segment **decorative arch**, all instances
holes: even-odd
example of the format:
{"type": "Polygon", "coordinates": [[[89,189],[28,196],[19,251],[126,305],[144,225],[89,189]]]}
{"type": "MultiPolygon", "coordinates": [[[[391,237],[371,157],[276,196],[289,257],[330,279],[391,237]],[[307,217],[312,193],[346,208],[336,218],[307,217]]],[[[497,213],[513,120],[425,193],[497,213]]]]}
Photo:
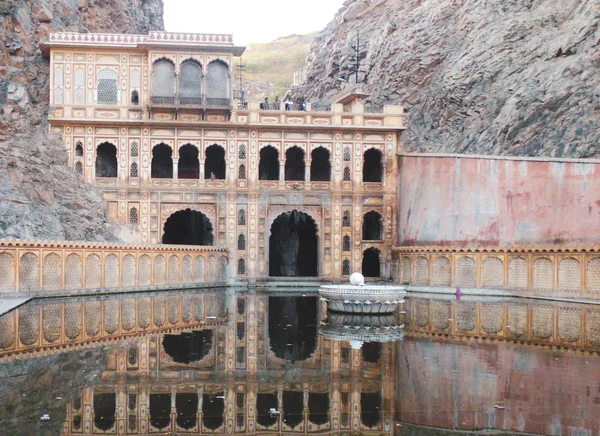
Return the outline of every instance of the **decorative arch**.
{"type": "Polygon", "coordinates": [[[415,277],[414,284],[418,286],[427,286],[429,283],[429,260],[425,257],[421,256],[416,259],[415,264],[415,277]]]}
{"type": "Polygon", "coordinates": [[[309,215],[296,209],[281,214],[272,222],[269,241],[269,276],[307,276],[314,277],[318,276],[318,230],[315,220],[309,215]]]}
{"type": "Polygon", "coordinates": [[[382,217],[380,213],[375,211],[370,211],[365,213],[363,217],[362,236],[362,240],[381,240],[383,236],[383,226],[382,217]]]}
{"type": "Polygon", "coordinates": [[[325,181],[329,182],[331,179],[331,169],[330,154],[329,150],[323,147],[317,147],[311,152],[311,157],[310,181],[325,181]]]}
{"type": "Polygon", "coordinates": [[[259,180],[279,180],[279,151],[274,147],[269,145],[264,147],[260,150],[259,173],[259,180]]]}
{"type": "Polygon", "coordinates": [[[185,144],[179,149],[178,172],[178,179],[198,179],[200,174],[199,153],[198,148],[191,144],[185,144]]]}
{"type": "Polygon", "coordinates": [[[363,252],[362,271],[363,276],[368,277],[381,277],[381,254],[380,250],[374,247],[372,247],[367,249],[363,252]]]}
{"type": "Polygon", "coordinates": [[[379,149],[371,148],[366,150],[364,154],[363,165],[363,182],[381,182],[382,180],[383,169],[382,158],[382,153],[379,149]]]}
{"type": "Polygon", "coordinates": [[[221,146],[217,144],[214,144],[205,149],[205,179],[211,179],[226,180],[226,172],[225,149],[221,146]]]}
{"type": "Polygon", "coordinates": [[[230,91],[229,68],[227,64],[221,60],[215,60],[209,63],[206,76],[206,103],[209,105],[219,105],[228,106],[230,103],[230,91]]]}
{"type": "Polygon", "coordinates": [[[152,66],[151,85],[151,100],[153,104],[174,104],[175,100],[175,91],[176,77],[174,64],[170,59],[162,58],[155,61],[152,66]]]}
{"type": "Polygon", "coordinates": [[[98,73],[97,96],[97,103],[104,105],[118,105],[118,87],[117,83],[118,77],[117,73],[109,69],[103,69],[98,73]]]}
{"type": "Polygon", "coordinates": [[[305,154],[303,149],[297,146],[293,146],[286,150],[285,173],[285,180],[294,181],[305,181],[305,154]]]}
{"type": "Polygon", "coordinates": [[[117,162],[117,149],[115,145],[109,142],[102,142],[97,148],[95,168],[96,172],[96,177],[109,177],[113,178],[117,176],[118,167],[117,162]]]}
{"type": "Polygon", "coordinates": [[[203,213],[189,209],[185,209],[174,213],[165,221],[162,243],[167,244],[202,245],[213,245],[213,226],[208,217],[203,213]]]}
{"type": "Polygon", "coordinates": [[[441,256],[435,259],[433,265],[433,269],[432,286],[450,286],[451,282],[451,268],[450,261],[447,257],[441,256]]]}
{"type": "Polygon", "coordinates": [[[171,147],[164,143],[159,143],[153,147],[152,151],[151,172],[151,178],[173,178],[173,166],[172,151],[171,147]]]}
{"type": "Polygon", "coordinates": [[[456,262],[456,266],[455,279],[457,286],[470,287],[476,287],[476,275],[477,273],[476,262],[472,257],[464,256],[459,258],[456,262]]]}
{"type": "Polygon", "coordinates": [[[202,104],[202,82],[203,78],[201,65],[197,60],[189,59],[183,62],[180,67],[179,80],[179,102],[183,105],[198,105],[202,104]]]}

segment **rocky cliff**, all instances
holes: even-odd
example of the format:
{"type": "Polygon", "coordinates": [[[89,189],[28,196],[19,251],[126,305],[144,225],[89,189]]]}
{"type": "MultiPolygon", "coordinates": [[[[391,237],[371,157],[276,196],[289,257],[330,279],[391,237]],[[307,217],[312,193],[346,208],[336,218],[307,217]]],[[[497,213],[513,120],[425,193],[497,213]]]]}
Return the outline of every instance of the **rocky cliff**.
{"type": "Polygon", "coordinates": [[[60,138],[49,134],[47,119],[49,100],[49,60],[43,56],[39,46],[46,38],[49,32],[58,30],[87,32],[145,33],[149,30],[163,30],[162,0],[0,0],[0,77],[0,238],[91,240],[114,239],[107,224],[105,213],[106,208],[101,194],[67,166],[67,154],[60,138]]]}
{"type": "Polygon", "coordinates": [[[489,0],[347,0],[334,19],[315,39],[308,60],[308,78],[302,94],[313,100],[330,96],[340,89],[338,78],[351,60],[351,45],[359,32],[364,50],[360,57],[360,77],[371,91],[373,104],[397,103],[406,106],[408,129],[403,138],[405,151],[543,156],[600,157],[600,127],[600,3],[596,0],[489,0]]]}

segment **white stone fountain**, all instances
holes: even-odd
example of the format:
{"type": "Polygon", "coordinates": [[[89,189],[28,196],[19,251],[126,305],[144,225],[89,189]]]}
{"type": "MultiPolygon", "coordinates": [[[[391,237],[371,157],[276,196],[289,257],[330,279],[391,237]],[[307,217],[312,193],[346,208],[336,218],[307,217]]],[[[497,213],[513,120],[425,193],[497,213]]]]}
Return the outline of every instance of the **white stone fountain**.
{"type": "Polygon", "coordinates": [[[404,286],[380,285],[364,285],[364,275],[358,273],[353,273],[350,277],[350,283],[345,285],[324,285],[319,288],[319,294],[323,300],[327,301],[328,310],[335,312],[367,314],[382,314],[394,312],[398,304],[404,302],[403,297],[406,293],[404,286]]]}

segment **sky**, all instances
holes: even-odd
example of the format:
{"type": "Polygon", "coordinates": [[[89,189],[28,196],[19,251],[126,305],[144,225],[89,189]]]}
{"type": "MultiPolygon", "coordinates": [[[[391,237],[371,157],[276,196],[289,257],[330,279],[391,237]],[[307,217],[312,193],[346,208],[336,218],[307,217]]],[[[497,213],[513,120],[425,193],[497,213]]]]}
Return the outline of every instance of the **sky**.
{"type": "Polygon", "coordinates": [[[323,29],[333,19],[335,14],[343,4],[344,0],[211,0],[164,0],[164,16],[166,32],[216,33],[233,34],[235,45],[247,45],[251,43],[265,43],[270,42],[280,37],[296,34],[304,34],[323,29]]]}

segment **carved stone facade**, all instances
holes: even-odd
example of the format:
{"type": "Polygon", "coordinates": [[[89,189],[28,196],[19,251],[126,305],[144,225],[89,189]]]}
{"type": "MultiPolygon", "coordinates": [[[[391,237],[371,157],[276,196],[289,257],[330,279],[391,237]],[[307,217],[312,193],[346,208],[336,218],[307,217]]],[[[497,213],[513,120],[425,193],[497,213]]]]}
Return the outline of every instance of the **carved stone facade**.
{"type": "Polygon", "coordinates": [[[239,56],[245,48],[234,46],[229,35],[202,35],[154,33],[147,35],[52,34],[45,48],[51,60],[52,81],[50,122],[52,131],[61,134],[70,156],[70,164],[103,192],[108,202],[108,218],[120,227],[119,236],[128,243],[161,244],[167,220],[176,212],[188,209],[199,212],[211,222],[215,245],[227,247],[241,277],[269,276],[269,239],[273,222],[280,214],[296,210],[310,216],[317,226],[319,277],[336,278],[360,269],[364,251],[372,247],[379,251],[380,276],[390,276],[392,241],[396,241],[396,216],[397,152],[403,125],[402,107],[385,106],[383,113],[366,113],[362,101],[363,93],[346,90],[330,107],[292,106],[233,105],[232,76],[235,56],[239,56]],[[372,210],[379,214],[382,230],[375,239],[363,239],[363,217],[372,210]],[[262,172],[267,147],[272,157],[270,175],[262,172]],[[304,170],[291,177],[290,167],[304,166],[304,170]],[[343,249],[344,236],[350,237],[350,249],[343,249]],[[241,236],[246,243],[242,251],[237,244],[241,236]],[[215,164],[212,152],[221,153],[215,164]]]}

